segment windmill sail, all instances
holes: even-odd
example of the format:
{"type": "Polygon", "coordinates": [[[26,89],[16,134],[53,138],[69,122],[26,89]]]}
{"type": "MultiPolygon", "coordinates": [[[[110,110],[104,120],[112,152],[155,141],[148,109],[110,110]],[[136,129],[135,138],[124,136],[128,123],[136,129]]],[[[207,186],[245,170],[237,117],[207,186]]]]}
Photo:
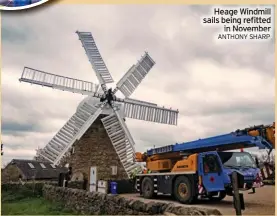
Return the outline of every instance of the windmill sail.
{"type": "Polygon", "coordinates": [[[90,32],[81,32],[77,31],[76,33],[77,33],[85,51],[88,58],[92,66],[101,85],[103,84],[112,83],[114,82],[112,77],[105,63],[102,58],[94,40],[90,32]]]}
{"type": "Polygon", "coordinates": [[[102,112],[102,107],[98,108],[98,109],[92,106],[87,103],[83,103],[76,112],[66,123],[50,141],[40,152],[40,155],[51,162],[55,165],[59,163],[62,158],[65,154],[76,141],[80,139],[87,130],[102,112]]]}
{"type": "Polygon", "coordinates": [[[138,62],[137,64],[132,66],[116,85],[119,90],[126,96],[124,97],[129,97],[135,90],[145,77],[154,65],[155,63],[148,53],[146,52],[138,62]]]}
{"type": "Polygon", "coordinates": [[[19,81],[25,82],[38,85],[49,87],[56,89],[87,95],[94,95],[99,87],[99,85],[89,82],[76,79],[57,75],[37,70],[32,68],[26,67],[24,67],[22,75],[19,81]]]}
{"type": "Polygon", "coordinates": [[[129,177],[130,177],[132,170],[140,166],[137,165],[135,161],[135,156],[134,141],[124,121],[118,112],[115,109],[114,113],[106,117],[101,119],[102,122],[118,156],[125,170],[129,177]]]}
{"type": "Polygon", "coordinates": [[[159,123],[173,125],[177,125],[178,114],[178,110],[174,110],[162,107],[159,107],[155,104],[150,103],[142,101],[131,99],[125,99],[124,102],[124,112],[126,116],[130,118],[159,123]]]}

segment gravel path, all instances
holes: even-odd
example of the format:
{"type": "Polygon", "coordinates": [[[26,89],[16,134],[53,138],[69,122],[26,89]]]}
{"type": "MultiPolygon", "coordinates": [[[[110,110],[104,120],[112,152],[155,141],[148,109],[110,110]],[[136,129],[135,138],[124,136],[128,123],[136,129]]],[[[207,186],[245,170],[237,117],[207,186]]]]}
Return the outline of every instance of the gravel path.
{"type": "MultiPolygon", "coordinates": [[[[244,194],[245,206],[245,210],[241,212],[244,215],[275,215],[275,186],[265,186],[262,188],[257,188],[255,194],[248,194],[248,192],[243,192],[244,194]]],[[[199,201],[199,203],[192,205],[195,207],[211,208],[215,208],[219,210],[223,215],[235,215],[235,211],[233,207],[233,202],[232,197],[227,196],[225,199],[219,202],[213,202],[206,200],[199,201]]],[[[161,196],[163,195],[158,196],[156,200],[150,200],[144,199],[137,194],[123,194],[124,198],[138,199],[145,202],[155,201],[160,202],[167,202],[165,203],[171,202],[177,205],[183,205],[167,196],[161,196]]]]}

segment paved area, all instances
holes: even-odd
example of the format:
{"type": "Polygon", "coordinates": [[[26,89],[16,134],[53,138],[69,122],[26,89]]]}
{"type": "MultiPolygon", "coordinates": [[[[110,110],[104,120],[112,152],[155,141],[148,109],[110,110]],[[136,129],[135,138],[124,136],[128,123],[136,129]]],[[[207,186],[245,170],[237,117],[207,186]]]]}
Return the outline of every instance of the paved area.
{"type": "MultiPolygon", "coordinates": [[[[241,213],[244,215],[275,215],[275,186],[265,186],[262,188],[256,189],[256,194],[247,194],[250,192],[243,192],[244,194],[245,206],[245,210],[241,213]]],[[[215,208],[219,210],[223,215],[235,215],[235,211],[233,207],[233,198],[228,195],[225,199],[219,202],[213,202],[206,200],[202,200],[192,206],[196,207],[211,208],[215,208]]],[[[166,202],[166,203],[170,202],[176,205],[183,205],[172,199],[171,197],[162,195],[158,196],[156,200],[150,200],[144,199],[137,194],[123,194],[122,196],[128,198],[141,200],[145,202],[155,201],[160,202],[166,202]]]]}

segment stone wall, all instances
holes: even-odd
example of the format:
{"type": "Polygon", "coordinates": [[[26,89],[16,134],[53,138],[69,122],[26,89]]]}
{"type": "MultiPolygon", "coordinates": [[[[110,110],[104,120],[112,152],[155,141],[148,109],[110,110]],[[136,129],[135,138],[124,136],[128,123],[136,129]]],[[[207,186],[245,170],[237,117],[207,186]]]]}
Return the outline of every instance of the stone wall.
{"type": "Polygon", "coordinates": [[[67,208],[79,214],[96,215],[163,215],[167,215],[171,214],[180,215],[221,215],[220,211],[213,209],[202,209],[194,207],[184,206],[175,206],[172,204],[151,202],[149,203],[144,203],[140,201],[136,200],[132,200],[126,199],[118,195],[109,195],[101,193],[92,193],[82,190],[67,188],[57,187],[49,185],[45,185],[43,188],[43,196],[48,200],[55,202],[59,202],[63,204],[67,208]]]}
{"type": "Polygon", "coordinates": [[[90,169],[91,166],[97,166],[97,180],[115,180],[124,179],[128,178],[127,174],[124,169],[118,157],[102,123],[101,120],[106,115],[100,115],[97,119],[85,133],[79,141],[74,144],[74,153],[66,157],[62,160],[61,165],[64,166],[67,162],[72,168],[72,173],[81,172],[85,178],[89,183],[90,169]],[[111,166],[117,166],[117,175],[112,175],[112,170],[111,166]]]}

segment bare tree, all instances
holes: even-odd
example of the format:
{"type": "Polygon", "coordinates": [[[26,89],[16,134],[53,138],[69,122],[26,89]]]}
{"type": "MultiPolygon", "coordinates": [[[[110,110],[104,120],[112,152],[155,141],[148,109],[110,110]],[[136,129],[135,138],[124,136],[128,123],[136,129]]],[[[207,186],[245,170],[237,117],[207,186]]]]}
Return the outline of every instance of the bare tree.
{"type": "Polygon", "coordinates": [[[251,153],[252,157],[255,158],[257,157],[260,165],[264,165],[264,163],[267,163],[271,165],[271,166],[275,166],[275,151],[270,152],[268,151],[261,151],[257,153],[251,153]]]}

